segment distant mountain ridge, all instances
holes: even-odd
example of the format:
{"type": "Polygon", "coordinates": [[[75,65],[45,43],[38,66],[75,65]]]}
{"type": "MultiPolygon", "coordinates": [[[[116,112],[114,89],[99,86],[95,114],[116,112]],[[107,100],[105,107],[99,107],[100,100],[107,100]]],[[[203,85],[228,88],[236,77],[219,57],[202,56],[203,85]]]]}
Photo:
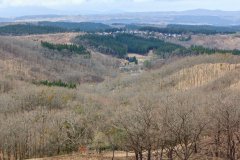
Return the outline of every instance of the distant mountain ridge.
{"type": "MultiPolygon", "coordinates": [[[[48,13],[50,12],[42,12],[43,8],[39,8],[39,9],[32,13],[38,13],[34,15],[29,15],[29,13],[24,16],[12,18],[0,18],[0,22],[10,22],[8,21],[17,22],[40,21],[49,21],[56,22],[60,21],[65,22],[97,22],[110,24],[113,23],[124,23],[128,24],[135,23],[160,24],[183,24],[204,25],[228,26],[233,25],[240,25],[240,11],[231,11],[211,10],[201,9],[182,11],[157,12],[135,12],[119,13],[105,14],[107,13],[101,14],[94,14],[80,15],[70,15],[62,13],[59,11],[50,10],[52,14],[45,14],[41,15],[41,13],[48,13]]],[[[0,15],[4,15],[4,11],[0,11],[0,15]]]]}
{"type": "Polygon", "coordinates": [[[0,16],[0,22],[11,22],[12,20],[13,19],[7,18],[1,18],[0,16]]]}

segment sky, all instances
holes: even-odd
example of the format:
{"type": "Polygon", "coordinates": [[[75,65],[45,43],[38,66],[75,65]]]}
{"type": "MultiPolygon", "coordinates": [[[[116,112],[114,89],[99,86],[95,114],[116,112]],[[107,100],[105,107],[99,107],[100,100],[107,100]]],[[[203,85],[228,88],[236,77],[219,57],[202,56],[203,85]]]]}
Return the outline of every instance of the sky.
{"type": "Polygon", "coordinates": [[[33,15],[37,11],[42,12],[45,14],[68,14],[101,13],[108,13],[131,12],[138,12],[161,11],[178,11],[198,9],[224,10],[231,11],[240,11],[240,0],[0,0],[0,17],[9,16],[14,16],[17,14],[31,14],[33,11],[33,15]]]}

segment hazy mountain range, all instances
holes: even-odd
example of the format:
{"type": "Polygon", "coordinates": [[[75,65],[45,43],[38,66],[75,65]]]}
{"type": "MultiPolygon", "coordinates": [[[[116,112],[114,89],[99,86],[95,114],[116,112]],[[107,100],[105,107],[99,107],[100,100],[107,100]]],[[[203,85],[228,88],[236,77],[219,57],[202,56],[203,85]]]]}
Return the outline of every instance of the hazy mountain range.
{"type": "MultiPolygon", "coordinates": [[[[97,12],[93,11],[92,14],[85,12],[87,14],[77,15],[73,15],[72,13],[64,14],[59,11],[50,10],[43,12],[44,8],[36,8],[38,9],[33,8],[28,10],[22,8],[17,10],[25,15],[20,17],[16,16],[12,18],[0,18],[0,22],[11,22],[34,21],[62,21],[81,22],[85,21],[94,22],[100,22],[109,24],[114,23],[143,23],[166,24],[195,24],[218,25],[222,26],[235,25],[240,25],[240,11],[231,11],[211,10],[207,10],[201,9],[184,11],[174,12],[175,11],[169,12],[138,12],[132,13],[134,12],[124,13],[112,13],[110,14],[97,12]],[[41,13],[53,13],[45,15],[41,13]]],[[[7,15],[11,12],[9,11],[0,10],[0,15],[7,15]]]]}

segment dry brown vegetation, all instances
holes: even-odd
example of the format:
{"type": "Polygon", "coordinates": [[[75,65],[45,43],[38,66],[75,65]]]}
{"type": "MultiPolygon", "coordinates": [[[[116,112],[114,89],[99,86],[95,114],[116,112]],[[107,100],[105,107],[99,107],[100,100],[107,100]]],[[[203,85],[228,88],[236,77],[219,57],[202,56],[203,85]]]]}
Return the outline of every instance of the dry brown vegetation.
{"type": "Polygon", "coordinates": [[[231,35],[194,35],[190,36],[193,38],[189,41],[172,41],[175,43],[185,46],[190,47],[188,46],[194,45],[203,46],[207,48],[213,48],[229,50],[240,49],[239,42],[240,44],[240,39],[239,34],[235,34],[231,35]]]}
{"type": "Polygon", "coordinates": [[[91,58],[85,58],[81,56],[63,56],[57,52],[42,48],[38,42],[31,41],[25,40],[18,40],[18,38],[0,37],[0,45],[1,67],[2,77],[15,77],[12,79],[35,80],[45,80],[47,79],[52,80],[56,80],[61,79],[65,81],[70,81],[78,83],[85,82],[98,82],[103,80],[107,76],[114,76],[117,72],[118,60],[110,57],[103,56],[99,54],[93,53],[91,58]]]}
{"type": "Polygon", "coordinates": [[[42,41],[61,44],[67,44],[72,43],[72,39],[76,37],[77,36],[83,35],[84,33],[75,32],[65,33],[47,34],[37,35],[19,36],[16,36],[17,39],[20,39],[36,41],[42,41]]]}
{"type": "Polygon", "coordinates": [[[214,158],[236,160],[240,158],[240,111],[239,104],[240,92],[239,88],[240,78],[240,57],[231,55],[216,54],[187,57],[173,61],[168,61],[160,68],[137,75],[121,74],[117,72],[117,60],[113,58],[96,53],[92,53],[91,59],[85,59],[80,56],[66,57],[42,48],[38,42],[26,40],[21,41],[15,38],[0,37],[0,68],[1,72],[0,83],[0,159],[25,159],[29,158],[54,157],[45,159],[125,159],[125,154],[129,152],[129,158],[139,160],[161,160],[166,159],[173,160],[212,159],[214,158]],[[82,83],[75,89],[39,86],[32,84],[32,80],[42,80],[42,79],[72,81],[82,83]],[[96,81],[88,78],[88,76],[104,79],[102,83],[86,83],[96,81]],[[82,155],[78,152],[82,149],[86,153],[82,155]],[[93,154],[87,155],[87,151],[93,154]],[[56,156],[65,154],[68,156],[56,156]]]}

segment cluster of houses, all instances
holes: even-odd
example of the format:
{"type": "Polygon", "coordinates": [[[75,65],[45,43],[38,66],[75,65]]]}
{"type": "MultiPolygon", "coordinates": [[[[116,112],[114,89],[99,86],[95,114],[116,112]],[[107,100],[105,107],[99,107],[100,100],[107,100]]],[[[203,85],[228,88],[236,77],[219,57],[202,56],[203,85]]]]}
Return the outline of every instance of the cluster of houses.
{"type": "Polygon", "coordinates": [[[167,40],[171,39],[180,40],[186,40],[190,39],[191,36],[187,34],[178,34],[164,33],[149,31],[130,30],[118,30],[120,31],[106,32],[100,32],[96,34],[103,35],[107,35],[124,34],[130,34],[146,38],[154,38],[162,40],[167,40]]]}

